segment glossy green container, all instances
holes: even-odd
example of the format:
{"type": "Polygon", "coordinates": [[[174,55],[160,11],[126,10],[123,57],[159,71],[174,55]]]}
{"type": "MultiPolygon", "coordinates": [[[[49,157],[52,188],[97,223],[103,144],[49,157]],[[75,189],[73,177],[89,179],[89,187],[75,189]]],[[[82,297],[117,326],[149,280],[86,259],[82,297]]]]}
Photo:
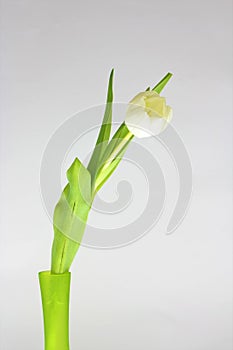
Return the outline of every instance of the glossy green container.
{"type": "Polygon", "coordinates": [[[69,350],[69,305],[70,285],[71,275],[69,271],[63,274],[53,274],[49,271],[39,272],[39,278],[43,310],[44,326],[45,350],[69,350]]]}

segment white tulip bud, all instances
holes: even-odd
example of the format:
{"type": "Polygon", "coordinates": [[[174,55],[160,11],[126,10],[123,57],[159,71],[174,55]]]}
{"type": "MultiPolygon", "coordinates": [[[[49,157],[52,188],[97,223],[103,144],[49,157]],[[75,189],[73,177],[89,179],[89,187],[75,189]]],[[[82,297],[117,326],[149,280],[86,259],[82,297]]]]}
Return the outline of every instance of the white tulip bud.
{"type": "Polygon", "coordinates": [[[125,123],[130,132],[135,136],[139,138],[143,138],[152,136],[160,134],[167,126],[172,117],[172,108],[166,105],[166,99],[154,91],[146,91],[140,93],[133,98],[130,102],[127,109],[126,114],[125,123]]]}

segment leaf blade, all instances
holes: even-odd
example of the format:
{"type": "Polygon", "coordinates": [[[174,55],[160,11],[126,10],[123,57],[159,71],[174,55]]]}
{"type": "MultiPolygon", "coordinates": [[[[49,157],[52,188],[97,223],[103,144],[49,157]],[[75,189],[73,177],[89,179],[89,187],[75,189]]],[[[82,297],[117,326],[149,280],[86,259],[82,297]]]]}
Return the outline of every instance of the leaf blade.
{"type": "Polygon", "coordinates": [[[114,69],[112,69],[109,78],[106,106],[102,123],[98,136],[95,147],[90,160],[87,168],[91,174],[93,180],[94,180],[96,173],[96,169],[97,169],[101,158],[107,146],[109,139],[111,131],[112,118],[112,114],[113,92],[113,85],[114,69]]]}
{"type": "Polygon", "coordinates": [[[171,78],[172,77],[172,73],[168,72],[170,73],[168,73],[162,78],[160,82],[156,84],[154,88],[152,90],[158,93],[159,95],[160,93],[171,78]]]}
{"type": "Polygon", "coordinates": [[[115,170],[123,158],[124,155],[126,151],[128,145],[131,140],[128,140],[127,144],[124,147],[121,151],[114,159],[108,167],[102,176],[102,177],[98,184],[97,183],[96,191],[100,191],[99,190],[104,184],[112,174],[115,170]]]}
{"type": "Polygon", "coordinates": [[[63,191],[54,211],[53,224],[55,233],[57,230],[66,237],[71,239],[79,243],[84,232],[85,226],[92,201],[91,190],[91,177],[88,171],[77,158],[76,158],[69,169],[67,171],[67,175],[68,183],[63,191]]]}
{"type": "Polygon", "coordinates": [[[116,132],[113,137],[109,143],[102,160],[102,164],[98,170],[96,180],[95,186],[95,190],[98,191],[107,180],[116,168],[122,159],[123,156],[127,148],[127,147],[134,136],[129,131],[125,123],[123,122],[116,132]],[[108,168],[104,169],[109,158],[111,159],[110,164],[106,167],[108,168]],[[111,157],[114,152],[115,150],[115,154],[112,160],[111,157]],[[116,150],[118,147],[120,151],[116,152],[116,150]]]}

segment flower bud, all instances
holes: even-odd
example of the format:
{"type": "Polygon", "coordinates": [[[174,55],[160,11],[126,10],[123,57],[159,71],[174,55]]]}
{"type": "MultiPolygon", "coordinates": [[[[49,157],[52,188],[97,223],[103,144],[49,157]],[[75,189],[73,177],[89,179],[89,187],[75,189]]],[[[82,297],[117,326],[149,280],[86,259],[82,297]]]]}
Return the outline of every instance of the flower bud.
{"type": "Polygon", "coordinates": [[[172,108],[166,105],[166,99],[154,91],[146,91],[140,93],[133,98],[130,102],[127,109],[126,114],[125,123],[130,132],[135,136],[139,138],[149,137],[151,136],[160,134],[167,126],[172,117],[172,108]]]}

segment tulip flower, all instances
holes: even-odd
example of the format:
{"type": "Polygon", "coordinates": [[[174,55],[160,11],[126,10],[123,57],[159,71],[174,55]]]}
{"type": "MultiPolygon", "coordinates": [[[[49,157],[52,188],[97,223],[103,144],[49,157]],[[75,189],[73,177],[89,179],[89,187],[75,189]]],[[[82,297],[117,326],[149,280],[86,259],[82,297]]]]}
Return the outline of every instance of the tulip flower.
{"type": "Polygon", "coordinates": [[[166,105],[166,99],[160,96],[157,92],[153,91],[146,91],[138,94],[131,100],[128,106],[126,114],[125,123],[131,133],[135,136],[139,138],[149,137],[153,135],[158,135],[166,128],[170,121],[172,117],[172,111],[171,107],[166,105]]]}

